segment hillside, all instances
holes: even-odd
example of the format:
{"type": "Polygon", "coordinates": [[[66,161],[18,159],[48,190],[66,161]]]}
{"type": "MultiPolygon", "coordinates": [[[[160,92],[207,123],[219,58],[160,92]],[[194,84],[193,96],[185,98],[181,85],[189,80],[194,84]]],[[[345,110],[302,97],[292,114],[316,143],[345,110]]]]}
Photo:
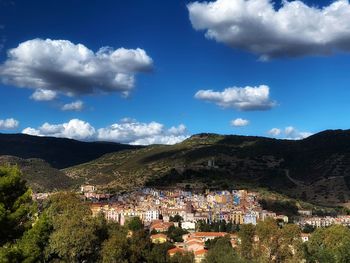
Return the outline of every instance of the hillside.
{"type": "Polygon", "coordinates": [[[43,160],[34,158],[30,159],[22,159],[17,157],[11,156],[0,156],[0,165],[17,165],[21,170],[23,175],[23,179],[26,180],[28,185],[32,188],[34,192],[39,192],[59,190],[68,189],[72,188],[77,185],[80,181],[75,181],[67,176],[62,172],[52,167],[47,163],[43,160]]]}
{"type": "Polygon", "coordinates": [[[83,142],[71,139],[48,137],[40,137],[21,134],[0,134],[0,155],[8,155],[15,156],[26,159],[31,158],[39,158],[44,160],[50,164],[53,167],[60,169],[94,160],[104,154],[112,152],[116,152],[127,149],[136,149],[140,147],[115,143],[103,142],[83,142]]]}
{"type": "Polygon", "coordinates": [[[70,177],[95,184],[106,189],[126,190],[145,185],[155,185],[160,186],[179,185],[197,187],[215,187],[219,188],[236,187],[267,188],[294,197],[321,204],[333,205],[343,203],[350,198],[350,131],[336,130],[338,131],[325,131],[300,141],[280,140],[261,137],[207,134],[195,135],[181,143],[170,146],[151,146],[138,150],[107,154],[93,161],[62,170],[70,177]]]}

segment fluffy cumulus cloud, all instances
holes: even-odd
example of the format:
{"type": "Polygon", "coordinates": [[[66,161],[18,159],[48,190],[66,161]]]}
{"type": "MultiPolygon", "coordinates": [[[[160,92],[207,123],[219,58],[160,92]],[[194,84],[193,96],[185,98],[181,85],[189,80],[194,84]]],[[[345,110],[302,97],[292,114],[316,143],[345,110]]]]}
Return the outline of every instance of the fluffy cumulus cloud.
{"type": "Polygon", "coordinates": [[[288,126],[283,129],[277,128],[273,128],[267,132],[270,136],[274,137],[283,136],[284,139],[297,140],[306,138],[312,135],[313,133],[301,131],[292,126],[288,126]]]}
{"type": "Polygon", "coordinates": [[[243,87],[231,87],[227,88],[222,91],[204,90],[200,90],[195,94],[195,98],[198,99],[214,103],[224,108],[233,108],[242,111],[266,110],[270,109],[276,105],[276,103],[270,99],[269,92],[269,87],[265,85],[261,85],[256,87],[247,86],[242,88],[243,87]]]}
{"type": "Polygon", "coordinates": [[[295,128],[291,126],[287,127],[286,127],[284,131],[285,134],[287,139],[303,139],[308,137],[312,135],[312,133],[308,132],[306,132],[300,131],[295,128]]]}
{"type": "Polygon", "coordinates": [[[15,129],[19,126],[19,121],[16,120],[12,118],[7,118],[9,119],[0,119],[0,130],[4,130],[15,129]]]}
{"type": "Polygon", "coordinates": [[[57,96],[57,92],[50,90],[40,89],[36,89],[38,90],[35,90],[33,94],[32,94],[30,98],[36,101],[50,101],[56,98],[57,96]]]}
{"type": "Polygon", "coordinates": [[[98,140],[114,141],[138,145],[161,144],[174,144],[182,141],[188,137],[186,127],[182,124],[177,127],[172,127],[168,129],[164,127],[164,125],[157,122],[143,123],[137,121],[132,119],[123,119],[122,122],[113,124],[105,128],[98,129],[97,136],[98,140]]]}
{"type": "Polygon", "coordinates": [[[281,133],[281,129],[277,128],[272,128],[272,129],[268,131],[268,134],[274,137],[279,136],[281,133]]]}
{"type": "Polygon", "coordinates": [[[71,119],[68,123],[58,124],[53,124],[45,123],[37,129],[29,127],[23,130],[22,133],[39,136],[47,136],[62,137],[83,140],[90,140],[110,141],[138,145],[161,144],[174,144],[182,141],[189,137],[186,127],[182,124],[176,127],[166,128],[164,125],[157,122],[143,123],[137,121],[133,119],[125,118],[119,122],[103,128],[96,129],[87,122],[77,119],[71,119]]]}
{"type": "Polygon", "coordinates": [[[124,95],[128,95],[135,85],[135,74],[142,72],[146,72],[152,69],[152,60],[143,49],[124,49],[126,48],[113,49],[109,47],[102,47],[96,52],[92,51],[82,44],[75,44],[67,40],[33,39],[21,43],[15,48],[8,51],[8,58],[0,67],[0,74],[3,82],[10,85],[35,89],[32,99],[44,100],[55,97],[53,92],[68,95],[119,92],[124,95]]]}
{"type": "Polygon", "coordinates": [[[212,2],[193,2],[188,5],[189,14],[192,25],[196,30],[205,30],[206,37],[226,44],[232,47],[244,49],[260,55],[262,59],[267,59],[275,57],[311,55],[316,54],[326,55],[338,51],[350,52],[350,6],[348,0],[340,0],[332,2],[330,5],[321,8],[314,6],[309,6],[300,1],[282,1],[282,5],[279,9],[275,9],[273,1],[269,0],[217,0],[212,2]]]}
{"type": "Polygon", "coordinates": [[[249,120],[244,119],[240,118],[238,118],[236,119],[231,121],[231,126],[236,127],[243,127],[248,125],[249,124],[249,120]]]}
{"type": "Polygon", "coordinates": [[[81,111],[84,107],[84,103],[80,100],[78,100],[73,102],[65,104],[60,108],[64,111],[81,111]]]}
{"type": "Polygon", "coordinates": [[[56,124],[44,123],[43,125],[36,129],[29,127],[24,129],[21,133],[32,135],[41,136],[45,136],[62,137],[75,139],[80,140],[94,140],[96,132],[94,127],[87,122],[77,119],[73,119],[68,122],[61,124],[56,124]]]}

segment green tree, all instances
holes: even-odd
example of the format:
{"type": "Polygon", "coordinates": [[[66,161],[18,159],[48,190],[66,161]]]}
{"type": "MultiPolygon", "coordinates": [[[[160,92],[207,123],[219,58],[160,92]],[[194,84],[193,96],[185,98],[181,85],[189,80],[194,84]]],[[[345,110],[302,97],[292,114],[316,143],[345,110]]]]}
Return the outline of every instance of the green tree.
{"type": "Polygon", "coordinates": [[[339,225],[334,225],[328,228],[320,228],[316,230],[311,236],[309,240],[306,244],[306,254],[307,262],[315,262],[324,263],[328,262],[341,263],[350,262],[350,230],[346,227],[339,225]]]}
{"type": "Polygon", "coordinates": [[[133,217],[126,223],[128,224],[126,224],[129,230],[134,231],[138,231],[143,229],[144,227],[140,218],[138,217],[133,217]]]}
{"type": "Polygon", "coordinates": [[[280,236],[278,252],[276,256],[276,261],[279,262],[301,262],[304,256],[303,253],[302,243],[301,236],[301,232],[300,227],[294,224],[287,224],[281,229],[279,229],[280,233],[279,237],[280,236]]]}
{"type": "Polygon", "coordinates": [[[183,235],[188,233],[189,232],[179,227],[171,226],[170,226],[167,232],[167,236],[174,242],[183,242],[183,238],[182,237],[183,235]]]}
{"type": "Polygon", "coordinates": [[[171,257],[168,261],[170,263],[194,263],[194,254],[191,252],[186,252],[182,253],[177,253],[171,257]]]}
{"type": "Polygon", "coordinates": [[[48,214],[51,218],[53,227],[53,233],[50,235],[48,249],[48,258],[57,258],[65,262],[95,262],[97,258],[97,251],[100,249],[99,238],[97,234],[98,231],[95,220],[92,218],[90,209],[73,193],[59,193],[50,198],[51,203],[48,209],[48,214]]]}
{"type": "Polygon", "coordinates": [[[259,262],[301,262],[303,258],[303,251],[301,237],[300,238],[301,233],[300,229],[297,225],[291,224],[284,225],[282,228],[278,226],[276,221],[271,218],[269,218],[264,221],[259,222],[256,227],[256,233],[259,240],[256,244],[254,251],[254,258],[259,262]]]}
{"type": "Polygon", "coordinates": [[[124,229],[118,228],[120,229],[114,229],[113,233],[111,233],[110,237],[103,242],[102,247],[101,254],[102,262],[105,263],[126,263],[128,262],[129,254],[130,254],[129,250],[129,246],[127,238],[127,231],[124,229]]]}
{"type": "Polygon", "coordinates": [[[166,243],[160,244],[154,244],[148,256],[147,257],[147,262],[150,263],[167,263],[168,261],[168,256],[167,252],[170,248],[174,247],[171,243],[167,242],[166,243]]]}
{"type": "Polygon", "coordinates": [[[169,221],[172,222],[176,222],[180,223],[184,220],[183,219],[180,215],[176,214],[175,216],[170,216],[169,221]]]}
{"type": "Polygon", "coordinates": [[[307,224],[303,227],[302,232],[305,233],[311,233],[315,231],[315,227],[311,225],[307,224]]]}
{"type": "Polygon", "coordinates": [[[259,257],[259,261],[264,262],[276,262],[276,259],[279,247],[280,232],[275,220],[269,218],[264,221],[259,222],[256,227],[256,233],[259,239],[257,253],[256,257],[259,257]]]}
{"type": "Polygon", "coordinates": [[[254,225],[250,224],[245,224],[240,227],[240,229],[238,233],[238,238],[240,239],[240,243],[238,247],[239,254],[240,254],[242,258],[249,260],[253,259],[253,245],[254,241],[255,229],[254,225]]]}
{"type": "Polygon", "coordinates": [[[47,247],[52,229],[52,224],[47,215],[44,212],[37,220],[34,224],[32,228],[25,233],[22,238],[18,243],[19,250],[21,251],[21,255],[22,257],[21,262],[28,263],[40,262],[44,262],[45,258],[45,251],[47,247]]]}
{"type": "Polygon", "coordinates": [[[216,240],[211,248],[209,249],[205,259],[204,263],[233,263],[242,262],[242,261],[233,248],[232,248],[229,237],[221,237],[216,240]]]}
{"type": "Polygon", "coordinates": [[[36,210],[31,198],[31,190],[26,187],[25,182],[22,178],[21,173],[17,167],[11,166],[6,166],[4,167],[0,167],[0,238],[0,246],[8,242],[12,242],[21,237],[25,230],[29,228],[30,226],[36,210]]]}
{"type": "Polygon", "coordinates": [[[132,263],[146,262],[147,257],[149,252],[151,249],[151,243],[149,237],[146,233],[145,231],[141,230],[137,231],[136,230],[128,240],[129,249],[130,253],[129,262],[132,263]]]}

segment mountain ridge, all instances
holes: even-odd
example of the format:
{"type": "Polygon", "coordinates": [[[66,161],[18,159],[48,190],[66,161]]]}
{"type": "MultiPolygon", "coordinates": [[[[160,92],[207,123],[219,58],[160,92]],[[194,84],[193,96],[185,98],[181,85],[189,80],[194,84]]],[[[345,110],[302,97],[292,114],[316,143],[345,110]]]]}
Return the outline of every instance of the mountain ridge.
{"type": "Polygon", "coordinates": [[[107,153],[128,149],[137,149],[142,146],[135,146],[110,142],[85,142],[67,138],[45,137],[22,134],[10,134],[0,133],[0,155],[7,155],[16,156],[24,159],[35,158],[39,158],[44,160],[49,163],[52,167],[60,169],[68,167],[93,160],[107,153]]]}
{"type": "MultiPolygon", "coordinates": [[[[347,203],[350,198],[350,130],[326,130],[301,140],[291,140],[254,136],[232,135],[224,135],[209,133],[204,133],[193,135],[182,142],[174,145],[152,145],[144,147],[127,146],[118,144],[117,151],[107,152],[96,158],[81,162],[71,166],[65,167],[59,172],[71,179],[75,186],[79,183],[89,183],[97,185],[101,191],[126,191],[145,186],[186,186],[204,188],[235,188],[239,187],[256,188],[266,188],[296,198],[320,204],[335,205],[347,203]]],[[[39,137],[34,140],[45,140],[48,146],[55,147],[46,141],[51,140],[57,143],[56,139],[39,137]]],[[[27,159],[33,157],[34,152],[27,152],[27,159]]],[[[4,151],[1,147],[1,134],[0,137],[0,156],[4,151]]]]}

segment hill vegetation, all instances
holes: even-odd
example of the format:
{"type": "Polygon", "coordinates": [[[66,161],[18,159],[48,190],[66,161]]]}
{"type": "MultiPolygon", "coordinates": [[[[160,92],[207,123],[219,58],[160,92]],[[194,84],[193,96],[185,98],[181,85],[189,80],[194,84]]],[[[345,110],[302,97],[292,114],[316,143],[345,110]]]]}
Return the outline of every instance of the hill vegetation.
{"type": "Polygon", "coordinates": [[[0,158],[0,163],[15,163],[25,170],[26,180],[34,190],[50,191],[54,189],[72,188],[83,183],[96,184],[100,190],[113,191],[127,191],[141,186],[206,188],[221,189],[237,188],[264,189],[277,192],[298,199],[322,205],[333,205],[346,204],[350,197],[350,130],[328,130],[298,141],[273,139],[261,137],[208,134],[197,134],[177,145],[154,145],[142,147],[109,143],[89,143],[66,139],[50,138],[21,135],[0,135],[0,154],[13,155],[21,158],[4,156],[0,158]],[[64,168],[59,170],[54,168],[64,168]]]}
{"type": "Polygon", "coordinates": [[[146,185],[167,186],[180,186],[196,188],[237,188],[241,187],[256,188],[264,188],[286,194],[292,197],[321,204],[332,205],[346,202],[350,196],[349,186],[350,180],[350,131],[336,130],[338,131],[325,131],[300,141],[280,140],[261,137],[208,134],[201,134],[195,135],[181,143],[172,146],[156,145],[140,149],[107,154],[93,161],[62,170],[71,178],[78,178],[106,189],[126,190],[146,185]]]}
{"type": "Polygon", "coordinates": [[[46,162],[41,159],[33,158],[28,159],[24,159],[17,157],[4,155],[6,156],[0,156],[0,165],[15,165],[19,167],[23,174],[22,178],[26,181],[28,186],[35,192],[42,192],[60,190],[70,189],[79,184],[79,181],[75,181],[69,177],[59,170],[52,167],[46,162]]]}
{"type": "Polygon", "coordinates": [[[137,146],[106,142],[83,142],[75,140],[63,138],[45,137],[41,137],[22,134],[0,134],[0,155],[10,155],[19,157],[24,159],[35,158],[39,158],[44,160],[49,163],[52,167],[60,169],[86,162],[93,160],[107,153],[128,149],[136,149],[141,147],[137,146]]]}

